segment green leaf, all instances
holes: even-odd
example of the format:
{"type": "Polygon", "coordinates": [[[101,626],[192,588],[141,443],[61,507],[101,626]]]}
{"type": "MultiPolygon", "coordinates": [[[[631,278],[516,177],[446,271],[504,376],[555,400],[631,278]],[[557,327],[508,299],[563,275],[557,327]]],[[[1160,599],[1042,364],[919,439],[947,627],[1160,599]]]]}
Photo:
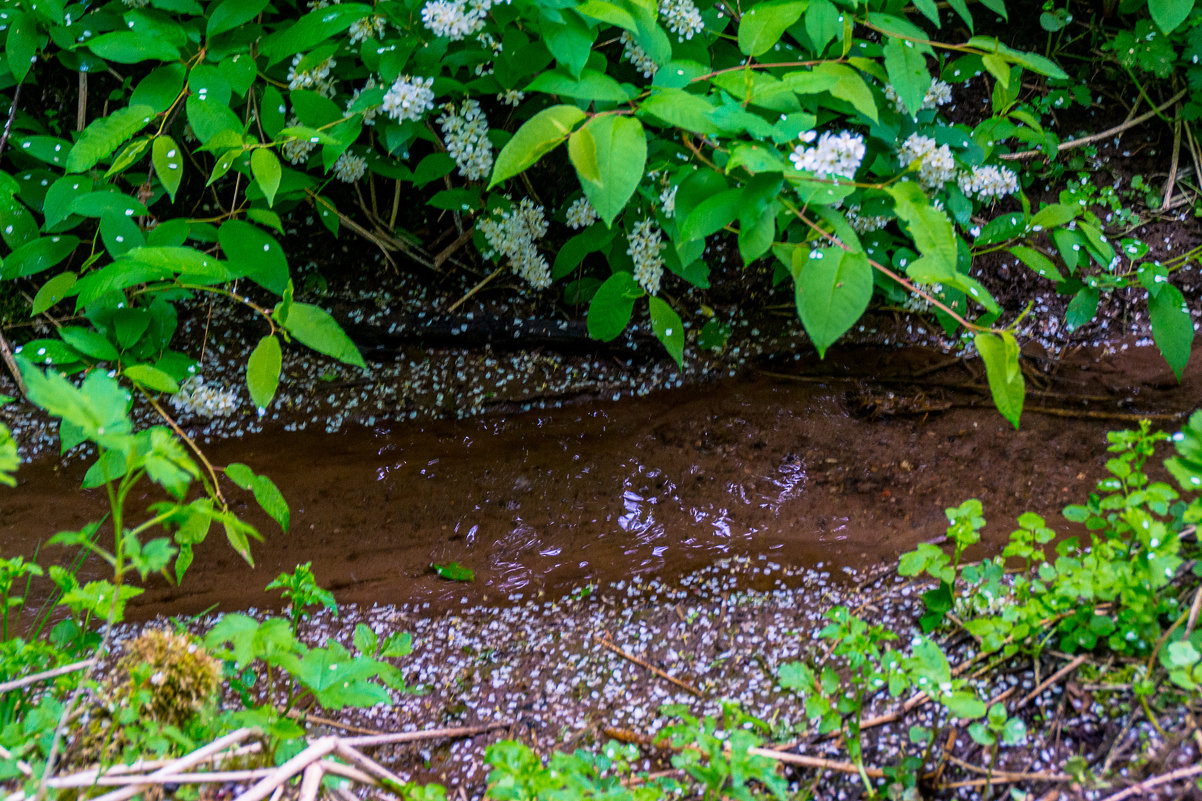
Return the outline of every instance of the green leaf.
{"type": "Polygon", "coordinates": [[[117,258],[131,249],[145,244],[145,238],[140,228],[131,216],[110,210],[102,212],[99,228],[101,236],[107,250],[112,257],[117,258]]]}
{"type": "Polygon", "coordinates": [[[170,376],[157,368],[143,364],[136,364],[126,367],[123,371],[127,378],[153,391],[165,393],[174,393],[179,391],[179,384],[170,376]]]}
{"type": "Polygon", "coordinates": [[[590,337],[604,341],[610,341],[616,338],[625,330],[632,314],[635,300],[646,294],[630,272],[620,271],[610,276],[598,289],[591,300],[587,316],[587,326],[590,337]]]}
{"type": "Polygon", "coordinates": [[[610,76],[596,70],[584,69],[578,77],[557,71],[546,71],[539,74],[524,90],[528,92],[536,91],[586,100],[623,103],[631,99],[632,93],[610,76]]]}
{"type": "Polygon", "coordinates": [[[785,31],[799,20],[808,5],[808,0],[770,0],[753,6],[743,15],[739,23],[737,39],[740,50],[746,55],[757,57],[771,50],[777,43],[785,31]]]}
{"type": "Polygon", "coordinates": [[[168,135],[161,135],[154,138],[152,149],[152,162],[163,186],[172,202],[173,202],[183,177],[183,160],[181,151],[173,138],[168,135]]]}
{"type": "Polygon", "coordinates": [[[95,330],[78,326],[65,326],[59,330],[59,335],[65,343],[81,353],[93,359],[104,361],[116,361],[119,357],[119,352],[105,336],[95,330]]]}
{"type": "Polygon", "coordinates": [[[1041,252],[1030,247],[1020,245],[1011,247],[1008,250],[1034,272],[1040,276],[1056,283],[1061,283],[1064,279],[1050,259],[1041,252]]]}
{"type": "Polygon", "coordinates": [[[1100,291],[1095,287],[1086,286],[1077,291],[1067,307],[1065,320],[1068,330],[1072,331],[1092,320],[1097,310],[1100,298],[1100,291]]]}
{"type": "Polygon", "coordinates": [[[653,332],[677,364],[679,368],[683,368],[684,331],[681,319],[677,313],[668,303],[657,297],[649,296],[649,309],[653,332]]]}
{"type": "Polygon", "coordinates": [[[277,240],[264,230],[241,220],[231,220],[222,224],[218,231],[218,240],[226,257],[236,273],[244,276],[277,295],[281,295],[288,285],[289,270],[285,254],[277,240]]]}
{"type": "Polygon", "coordinates": [[[282,353],[280,343],[276,337],[270,334],[263,337],[250,355],[247,365],[247,385],[254,405],[261,409],[269,406],[278,388],[282,363],[282,353]]]}
{"type": "Polygon", "coordinates": [[[66,171],[70,173],[89,170],[103,159],[111,155],[117,147],[143,128],[150,122],[156,112],[149,106],[135,105],[120,109],[108,116],[95,120],[85,128],[67,156],[66,171]]]}
{"type": "MultiPolygon", "coordinates": [[[[282,324],[286,330],[303,344],[317,351],[351,365],[366,369],[366,365],[358,350],[333,317],[323,310],[310,304],[294,302],[282,324]]],[[[279,309],[284,304],[280,304],[275,308],[279,309]]]]}
{"type": "Polygon", "coordinates": [[[1148,8],[1151,16],[1163,33],[1169,34],[1185,21],[1194,7],[1194,0],[1148,0],[1148,8]]]}
{"type": "Polygon", "coordinates": [[[10,70],[17,83],[22,83],[32,67],[40,47],[41,38],[35,17],[30,13],[18,13],[10,19],[5,40],[5,55],[10,70]]]}
{"type": "Polygon", "coordinates": [[[269,35],[262,40],[259,51],[268,59],[263,68],[268,68],[282,60],[310,50],[315,46],[343,32],[358,20],[371,16],[373,9],[370,5],[355,3],[343,3],[311,11],[292,24],[269,35]]]}
{"type": "Polygon", "coordinates": [[[691,93],[679,88],[659,88],[641,103],[638,113],[642,116],[650,116],[661,123],[701,134],[716,134],[719,129],[709,115],[715,108],[705,97],[691,93]]]}
{"type": "Polygon", "coordinates": [[[235,29],[256,17],[267,5],[270,0],[223,0],[207,13],[206,33],[209,38],[224,32],[235,29]]]}
{"type": "Polygon", "coordinates": [[[1025,383],[1019,364],[1020,349],[1016,340],[1011,332],[1002,332],[1000,337],[991,333],[983,332],[976,335],[974,342],[984,361],[989,385],[994,402],[1001,414],[1017,429],[1023,405],[1025,390],[1025,383]]]}
{"type": "Polygon", "coordinates": [[[720,230],[735,219],[741,211],[746,201],[746,194],[742,186],[717,193],[709,197],[692,209],[680,228],[680,236],[685,241],[702,239],[720,230]]]}
{"type": "Polygon", "coordinates": [[[79,239],[73,236],[56,235],[45,237],[41,237],[25,244],[15,250],[4,259],[0,274],[0,278],[5,280],[33,275],[57,265],[73,252],[79,243],[79,239]]]}
{"type": "Polygon", "coordinates": [[[474,572],[455,561],[445,565],[437,564],[432,564],[431,569],[442,578],[454,581],[470,582],[474,580],[474,572]]]}
{"type": "Polygon", "coordinates": [[[843,64],[825,62],[814,68],[813,73],[822,76],[827,76],[835,78],[835,84],[827,90],[833,97],[851,104],[857,111],[874,122],[878,122],[878,111],[875,98],[871,90],[857,71],[843,64]]]}
{"type": "Polygon", "coordinates": [[[792,268],[795,284],[795,297],[799,316],[821,358],[829,346],[851,327],[867,308],[873,289],[873,271],[866,255],[862,253],[851,253],[834,246],[807,251],[804,246],[793,250],[792,268]]]}
{"type": "Polygon", "coordinates": [[[638,25],[634,17],[625,9],[604,0],[585,0],[574,4],[574,10],[580,14],[624,29],[633,32],[637,31],[638,25]]]}
{"type": "Polygon", "coordinates": [[[890,36],[883,49],[885,69],[889,80],[911,117],[916,116],[922,106],[925,95],[931,85],[931,78],[923,52],[910,41],[890,36]]]}
{"type": "Polygon", "coordinates": [[[267,148],[256,148],[251,152],[250,163],[253,177],[266,198],[268,206],[272,206],[281,181],[282,169],[278,158],[273,151],[267,148]]]}
{"type": "Polygon", "coordinates": [[[251,486],[252,493],[262,509],[281,527],[282,531],[287,532],[290,522],[290,510],[284,497],[273,481],[264,475],[256,475],[253,480],[251,486]]]}
{"type": "Polygon", "coordinates": [[[180,57],[180,51],[177,47],[157,36],[132,30],[120,30],[98,35],[86,40],[85,44],[94,53],[105,60],[125,64],[134,64],[150,60],[167,61],[177,61],[180,57]]]}
{"type": "Polygon", "coordinates": [[[633,195],[643,176],[647,157],[647,143],[643,126],[635,118],[608,115],[594,118],[569,138],[569,155],[578,172],[584,192],[607,227],[612,227],[613,222],[633,195]],[[598,173],[592,177],[580,169],[578,161],[591,142],[598,173]]]}
{"type": "Polygon", "coordinates": [[[964,719],[976,719],[984,716],[986,711],[986,704],[972,693],[965,691],[956,691],[947,694],[940,699],[941,703],[946,707],[953,717],[964,719]]]}
{"type": "Polygon", "coordinates": [[[163,113],[177,100],[183,87],[185,75],[185,67],[179,63],[169,63],[161,66],[153,70],[135,86],[129,98],[130,105],[145,105],[153,108],[156,113],[163,113]]]}
{"type": "Polygon", "coordinates": [[[575,106],[565,105],[556,105],[543,110],[525,122],[505,145],[497,157],[488,187],[490,189],[498,183],[523,171],[533,165],[544,155],[562,143],[575,125],[585,118],[585,113],[575,106]]]}
{"type": "Polygon", "coordinates": [[[76,274],[71,272],[64,272],[52,278],[41,287],[34,298],[31,310],[31,316],[35,316],[47,310],[63,299],[74,286],[77,280],[76,274]]]}
{"type": "Polygon", "coordinates": [[[1148,296],[1149,314],[1154,341],[1179,381],[1190,357],[1194,332],[1190,314],[1181,291],[1171,284],[1164,283],[1157,294],[1148,296]]]}
{"type": "Polygon", "coordinates": [[[548,49],[558,62],[567,68],[570,74],[579,76],[587,63],[596,34],[580,15],[569,8],[564,8],[561,13],[562,22],[551,21],[544,16],[541,22],[543,39],[548,49]]]}

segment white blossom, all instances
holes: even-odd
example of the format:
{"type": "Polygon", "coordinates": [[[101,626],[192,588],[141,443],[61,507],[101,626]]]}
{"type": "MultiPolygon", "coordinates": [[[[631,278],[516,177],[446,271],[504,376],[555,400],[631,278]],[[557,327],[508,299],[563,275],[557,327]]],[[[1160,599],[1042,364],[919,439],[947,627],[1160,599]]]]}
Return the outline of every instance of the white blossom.
{"type": "Polygon", "coordinates": [[[398,77],[383,98],[382,110],[398,122],[409,120],[420,120],[425,113],[433,108],[434,94],[432,90],[433,78],[413,77],[403,75],[398,77]]]}
{"type": "Polygon", "coordinates": [[[661,210],[665,217],[670,219],[675,217],[675,204],[678,185],[672,185],[664,188],[660,194],[661,210]]]}
{"type": "MultiPolygon", "coordinates": [[[[356,89],[347,103],[346,108],[348,114],[362,92],[375,88],[377,86],[375,75],[370,75],[362,89],[356,89]]],[[[371,106],[359,112],[365,125],[374,125],[375,119],[380,109],[380,106],[371,106]]]]}
{"type": "Polygon", "coordinates": [[[928,188],[937,188],[956,177],[956,166],[950,148],[947,144],[938,146],[933,138],[916,133],[913,133],[904,141],[899,151],[900,162],[908,168],[917,163],[920,181],[928,188]]]}
{"type": "Polygon", "coordinates": [[[333,95],[333,82],[331,78],[331,73],[337,62],[333,58],[329,57],[305,70],[297,70],[306,55],[298,53],[293,59],[289,69],[288,76],[290,90],[307,89],[314,89],[326,96],[333,95]]]}
{"type": "Polygon", "coordinates": [[[642,47],[637,44],[629,31],[624,31],[619,38],[624,47],[623,56],[629,61],[647,78],[653,77],[659,67],[651,58],[642,47]]]}
{"type": "Polygon", "coordinates": [[[882,229],[888,225],[892,218],[888,216],[874,215],[862,215],[860,206],[851,206],[846,210],[845,217],[850,226],[859,233],[868,233],[882,229]]]}
{"type": "Polygon", "coordinates": [[[444,113],[436,119],[441,129],[445,147],[458,166],[460,175],[471,180],[482,180],[491,173],[493,162],[492,144],[487,137],[489,126],[478,101],[474,99],[468,99],[458,108],[453,104],[445,104],[444,113]]]}
{"type": "Polygon", "coordinates": [[[656,295],[659,290],[664,267],[664,263],[660,253],[664,246],[662,232],[652,219],[645,219],[635,223],[629,236],[629,244],[627,251],[634,263],[634,278],[649,295],[656,295]]]}
{"type": "Polygon", "coordinates": [[[217,417],[229,415],[236,411],[238,407],[237,395],[233,390],[206,384],[201,376],[192,376],[180,385],[180,390],[170,397],[170,402],[177,411],[187,412],[205,417],[217,417]]]}
{"type": "Polygon", "coordinates": [[[680,41],[690,40],[693,36],[704,30],[704,23],[697,7],[692,0],[660,0],[658,8],[669,30],[676,35],[680,41]]]}
{"type": "Polygon", "coordinates": [[[437,36],[457,41],[482,30],[494,0],[429,0],[422,8],[421,15],[423,24],[437,36]]]}
{"type": "Polygon", "coordinates": [[[958,178],[958,183],[962,192],[967,196],[975,196],[979,200],[983,201],[1012,194],[1018,191],[1018,183],[1016,174],[1007,168],[990,165],[972,167],[971,171],[963,171],[958,178]]]}
{"type": "MultiPolygon", "coordinates": [[[[286,160],[293,164],[299,164],[305,162],[317,144],[312,138],[306,138],[292,137],[284,142],[281,147],[281,151],[286,160]]],[[[294,116],[288,122],[288,127],[295,127],[300,125],[299,119],[294,116]]]]}
{"type": "MultiPolygon", "coordinates": [[[[790,157],[796,169],[813,172],[817,177],[836,176],[853,178],[863,159],[866,151],[862,136],[845,131],[833,135],[829,132],[823,132],[815,146],[807,148],[802,144],[795,147],[790,157]]],[[[812,131],[809,137],[803,136],[803,141],[812,141],[812,131]]]]}
{"type": "MultiPolygon", "coordinates": [[[[952,101],[951,87],[947,82],[932,78],[931,84],[925,93],[920,110],[928,110],[945,105],[952,101]]],[[[886,85],[884,91],[886,98],[893,103],[896,110],[901,113],[910,113],[892,85],[886,85]]]]}
{"type": "Polygon", "coordinates": [[[338,180],[348,183],[353,183],[363,176],[366,170],[367,163],[365,158],[346,151],[340,155],[333,165],[333,172],[338,180]]]}
{"type": "Polygon", "coordinates": [[[497,99],[500,103],[513,107],[517,107],[525,98],[525,93],[519,90],[509,89],[497,95],[497,99]]]}
{"type": "Polygon", "coordinates": [[[566,211],[566,224],[573,229],[579,229],[587,227],[598,220],[599,216],[587,197],[583,196],[572,203],[566,211]]]}
{"type": "Polygon", "coordinates": [[[489,257],[499,256],[508,260],[514,271],[536,289],[545,289],[551,285],[551,270],[546,258],[538,251],[536,241],[546,234],[548,226],[543,207],[536,204],[528,198],[523,198],[516,206],[498,215],[481,220],[476,224],[491,251],[485,255],[489,257]]]}
{"type": "Polygon", "coordinates": [[[386,29],[386,23],[384,17],[378,14],[374,14],[356,21],[349,28],[349,41],[352,46],[364,41],[378,39],[382,37],[386,29]]]}

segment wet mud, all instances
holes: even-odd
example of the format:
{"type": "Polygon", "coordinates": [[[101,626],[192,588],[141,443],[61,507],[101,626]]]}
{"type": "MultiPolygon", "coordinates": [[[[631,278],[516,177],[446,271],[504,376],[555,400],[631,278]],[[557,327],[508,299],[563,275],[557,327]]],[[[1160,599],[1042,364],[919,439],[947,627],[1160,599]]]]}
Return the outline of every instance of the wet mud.
{"type": "MultiPolygon", "coordinates": [[[[214,527],[180,587],[155,577],[129,610],[131,619],[271,605],[263,586],[279,573],[311,560],[317,577],[342,603],[421,604],[449,608],[561,595],[585,584],[639,577],[670,579],[723,558],[765,554],[782,565],[870,571],[923,541],[937,541],[945,530],[944,509],[973,496],[983,501],[989,522],[984,547],[1000,547],[1023,510],[1037,511],[1063,531],[1062,506],[1083,499],[1101,475],[1107,431],[1132,425],[1139,412],[1152,412],[1166,427],[1202,401],[1202,371],[1195,362],[1179,385],[1154,349],[1134,349],[1102,360],[1087,352],[1050,365],[1032,357],[1027,411],[1017,432],[990,406],[980,368],[931,351],[848,348],[809,364],[767,368],[748,378],[609,403],[593,402],[546,411],[454,421],[423,421],[328,433],[271,431],[208,446],[205,451],[217,466],[240,460],[277,482],[293,509],[290,531],[283,533],[260,513],[250,496],[231,489],[230,498],[265,537],[253,546],[255,568],[245,565],[214,527]],[[450,582],[432,573],[431,565],[454,562],[475,571],[474,582],[450,582]]],[[[86,465],[43,460],[21,467],[18,489],[2,491],[0,533],[5,553],[33,553],[56,531],[75,528],[106,513],[103,491],[76,491],[86,465]]],[[[103,575],[100,565],[89,565],[83,574],[103,575]]]]}

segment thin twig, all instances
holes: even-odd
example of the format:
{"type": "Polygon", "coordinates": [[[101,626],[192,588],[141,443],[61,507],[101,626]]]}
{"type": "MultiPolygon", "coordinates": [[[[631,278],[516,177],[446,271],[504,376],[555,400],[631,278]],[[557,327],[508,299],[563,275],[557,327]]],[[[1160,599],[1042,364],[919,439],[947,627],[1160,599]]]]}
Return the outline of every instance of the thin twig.
{"type": "Polygon", "coordinates": [[[603,646],[635,664],[648,670],[657,676],[675,685],[697,697],[703,697],[701,691],[694,686],[669,674],[624,650],[607,638],[595,634],[594,639],[603,646]]]}
{"type": "Polygon", "coordinates": [[[1070,662],[1059,669],[1032,690],[1017,703],[1014,709],[1016,711],[1024,707],[1045,690],[1056,683],[1062,678],[1074,671],[1087,660],[1086,655],[1079,655],[1070,662]]]}
{"type": "MultiPolygon", "coordinates": [[[[1174,104],[1178,102],[1186,96],[1188,90],[1182,90],[1160,106],[1137,117],[1131,118],[1114,127],[1102,132],[1077,139],[1069,140],[1058,145],[1057,150],[1061,152],[1114,136],[1160,114],[1174,104]]],[[[1042,150],[1029,150],[1007,154],[1002,154],[999,158],[1003,160],[1020,160],[1045,155],[1042,150]]]]}
{"type": "Polygon", "coordinates": [[[8,116],[2,133],[0,133],[0,154],[2,154],[10,136],[19,104],[19,98],[23,84],[18,83],[15,87],[8,116]]]}
{"type": "Polygon", "coordinates": [[[28,397],[27,389],[14,356],[13,351],[7,339],[2,331],[0,331],[0,355],[8,368],[22,397],[28,397]]]}
{"type": "Polygon", "coordinates": [[[318,739],[301,752],[278,767],[244,793],[236,797],[235,801],[262,801],[270,796],[286,782],[311,764],[325,757],[334,751],[339,739],[334,736],[325,736],[318,739]]]}
{"type": "MultiPolygon", "coordinates": [[[[243,727],[169,763],[144,778],[154,778],[181,773],[194,766],[204,762],[228,748],[262,732],[256,728],[243,727]]],[[[92,800],[94,801],[124,801],[138,794],[141,785],[136,785],[111,792],[92,800]]]]}
{"type": "Polygon", "coordinates": [[[505,267],[502,266],[497,268],[446,309],[446,313],[452,312],[484,287],[495,278],[502,273],[505,267]]]}
{"type": "MultiPolygon", "coordinates": [[[[757,747],[752,747],[747,750],[747,754],[759,756],[783,763],[797,766],[831,771],[859,776],[861,769],[852,763],[783,752],[772,749],[757,747]]],[[[886,773],[880,768],[864,767],[863,772],[870,778],[884,778],[886,773]]]]}
{"type": "Polygon", "coordinates": [[[514,721],[498,721],[492,723],[468,727],[457,727],[357,737],[341,738],[341,743],[355,748],[422,741],[432,739],[450,739],[475,736],[495,730],[512,726],[514,721]]]}
{"type": "Polygon", "coordinates": [[[335,754],[357,765],[377,778],[387,788],[399,794],[404,794],[407,782],[371,758],[354,748],[339,742],[335,748],[335,754]]]}
{"type": "Polygon", "coordinates": [[[1105,798],[1101,801],[1121,801],[1132,796],[1141,795],[1160,785],[1202,774],[1202,764],[1197,764],[1192,766],[1176,770],[1141,782],[1105,798]]]}
{"type": "Polygon", "coordinates": [[[1173,126],[1174,133],[1173,146],[1169,172],[1166,182],[1161,204],[1161,208],[1168,208],[1171,202],[1177,178],[1182,140],[1182,121],[1178,115],[1173,126]]]}
{"type": "Polygon", "coordinates": [[[56,668],[0,684],[0,694],[16,689],[88,668],[96,664],[96,659],[92,658],[56,668]]]}

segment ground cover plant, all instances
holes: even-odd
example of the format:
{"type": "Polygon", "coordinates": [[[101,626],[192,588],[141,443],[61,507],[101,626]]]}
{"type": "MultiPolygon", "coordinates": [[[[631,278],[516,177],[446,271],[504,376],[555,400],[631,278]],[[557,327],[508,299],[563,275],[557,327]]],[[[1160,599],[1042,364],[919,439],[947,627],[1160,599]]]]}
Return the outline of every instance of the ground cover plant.
{"type": "MultiPolygon", "coordinates": [[[[1023,89],[1080,100],[1058,59],[1073,10],[1049,2],[1040,21],[1050,37],[1046,53],[1018,49],[983,31],[1008,13],[1002,3],[788,0],[700,8],[689,0],[332,3],[142,0],[92,5],[2,2],[0,88],[8,109],[0,139],[0,279],[22,315],[51,317],[55,335],[0,347],[23,397],[58,421],[63,452],[82,446],[92,461],[83,486],[104,489],[109,516],[51,541],[81,554],[64,567],[11,556],[0,562],[4,615],[0,771],[27,795],[46,795],[62,765],[184,755],[222,737],[259,738],[260,766],[300,764],[309,788],[334,775],[380,782],[403,795],[439,797],[439,788],[409,786],[341,741],[309,761],[305,722],[289,715],[301,700],[326,710],[383,703],[407,687],[396,665],[409,641],[356,629],[353,647],[299,642],[296,629],[306,606],[333,604],[306,566],[275,581],[292,615],[263,622],[231,614],[202,643],[158,633],[130,647],[113,680],[98,678],[125,605],[151,573],[180,582],[214,524],[248,562],[259,532],[235,514],[229,496],[245,491],[286,532],[289,506],[271,480],[240,464],[213,465],[168,412],[171,402],[218,412],[229,398],[205,388],[196,357],[175,341],[180,312],[214,299],[248,308],[262,326],[244,378],[255,407],[270,408],[280,384],[283,348],[299,344],[366,371],[364,358],[333,317],[297,286],[280,238],[287,220],[311,212],[335,235],[363,237],[395,263],[447,266],[470,246],[494,267],[482,283],[512,271],[530,291],[586,304],[589,334],[607,341],[644,322],[678,365],[692,349],[723,348],[730,327],[682,298],[719,280],[708,255],[725,246],[746,266],[769,262],[820,356],[876,302],[927,312],[981,355],[997,410],[1018,426],[1025,392],[1016,325],[1031,309],[1006,310],[982,283],[977,259],[1004,250],[1071,300],[1064,324],[1084,326],[1107,291],[1141,288],[1156,346],[1179,378],[1189,359],[1195,328],[1173,276],[1190,258],[1160,264],[1136,241],[1112,241],[1098,207],[1122,205],[1080,183],[1054,202],[1031,200],[1026,190],[1067,145],[1045,120],[1051,106],[1023,89]],[[952,122],[949,109],[969,82],[990,101],[979,120],[952,122]],[[45,571],[57,590],[50,607],[29,607],[30,583],[45,571]],[[434,223],[454,233],[433,256],[412,232],[434,223]],[[75,571],[85,555],[105,562],[112,576],[81,584],[75,571]],[[239,706],[218,705],[217,659],[239,706]],[[133,404],[153,409],[159,424],[135,430],[133,404]],[[133,509],[147,483],[161,499],[133,509]]],[[[1148,428],[1115,436],[1110,480],[1069,515],[1093,532],[1088,543],[1057,542],[1041,517],[1026,515],[1001,560],[962,566],[983,511],[969,502],[950,513],[953,555],[931,545],[902,559],[903,572],[931,576],[924,630],[955,624],[977,640],[982,654],[1035,655],[1050,647],[1146,660],[1133,682],[1143,711],[1153,722],[1196,704],[1200,674],[1196,603],[1181,595],[1181,573],[1195,564],[1198,499],[1148,477],[1145,465],[1160,437],[1148,428]],[[1009,575],[1006,560],[1024,560],[1028,571],[1009,575]]],[[[791,666],[780,675],[824,735],[838,731],[869,795],[887,775],[863,759],[864,704],[878,693],[924,692],[993,753],[1024,738],[1024,722],[972,695],[930,637],[895,649],[890,634],[844,609],[831,613],[831,664],[791,666]]],[[[1149,106],[1172,119],[1177,140],[1196,161],[1197,84],[1202,15],[1189,0],[1118,3],[1119,28],[1098,36],[1149,106]]],[[[671,761],[712,797],[784,792],[761,724],[729,711],[739,737],[719,737],[720,723],[682,713],[671,761]]],[[[668,792],[667,785],[623,783],[628,750],[557,757],[548,765],[516,743],[494,749],[494,797],[531,798],[668,792]]],[[[1202,418],[1193,418],[1167,467],[1187,494],[1199,486],[1202,418]]],[[[888,787],[914,792],[938,732],[914,732],[923,757],[890,768],[888,787]]],[[[0,468],[11,481],[18,443],[0,436],[0,468]]]]}

